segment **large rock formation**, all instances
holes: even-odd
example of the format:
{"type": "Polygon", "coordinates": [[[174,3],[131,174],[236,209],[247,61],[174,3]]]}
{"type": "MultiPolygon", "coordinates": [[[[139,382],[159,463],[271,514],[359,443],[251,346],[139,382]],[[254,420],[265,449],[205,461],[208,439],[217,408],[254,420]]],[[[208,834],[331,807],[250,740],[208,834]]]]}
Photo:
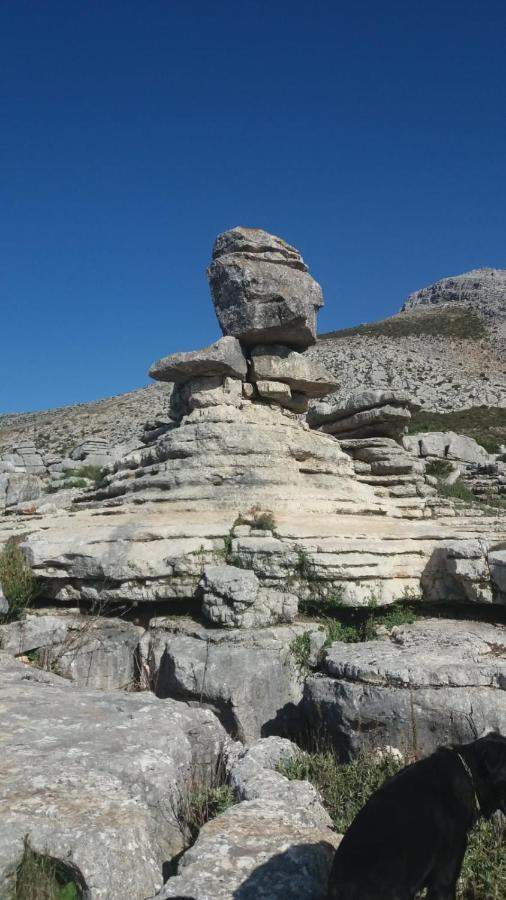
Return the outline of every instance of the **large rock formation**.
{"type": "Polygon", "coordinates": [[[298,251],[280,239],[261,230],[237,227],[218,236],[213,249],[213,259],[208,272],[213,299],[219,322],[224,334],[234,336],[247,345],[274,343],[305,348],[316,341],[316,314],[323,303],[321,288],[311,277],[298,251]]]}
{"type": "Polygon", "coordinates": [[[455,276],[445,277],[430,285],[409,295],[402,307],[403,311],[422,306],[452,303],[467,305],[489,315],[506,315],[506,270],[493,268],[479,268],[455,276]]]}

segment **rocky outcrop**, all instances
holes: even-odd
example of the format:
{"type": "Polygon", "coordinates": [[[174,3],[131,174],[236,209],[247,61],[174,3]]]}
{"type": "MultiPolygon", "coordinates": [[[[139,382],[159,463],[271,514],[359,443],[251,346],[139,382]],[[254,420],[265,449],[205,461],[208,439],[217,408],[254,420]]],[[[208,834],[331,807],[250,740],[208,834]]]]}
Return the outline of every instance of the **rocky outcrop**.
{"type": "Polygon", "coordinates": [[[157,361],[151,367],[149,373],[155,380],[180,383],[202,376],[225,375],[244,380],[247,373],[247,363],[238,340],[232,337],[224,337],[214,343],[200,350],[173,354],[157,361]]]}
{"type": "Polygon", "coordinates": [[[309,677],[306,683],[303,705],[311,727],[324,727],[328,736],[341,751],[351,753],[365,746],[372,748],[396,747],[405,755],[430,753],[441,744],[467,741],[489,730],[506,732],[506,695],[504,691],[506,672],[506,629],[502,626],[471,622],[435,619],[393,629],[389,638],[355,645],[335,642],[327,652],[322,672],[309,677]]]}
{"type": "Polygon", "coordinates": [[[266,344],[280,344],[305,348],[316,341],[316,314],[323,303],[321,288],[311,277],[298,251],[278,238],[258,229],[237,228],[218,236],[213,249],[213,261],[208,270],[209,282],[218,319],[224,334],[236,337],[245,345],[266,344]]]}
{"type": "Polygon", "coordinates": [[[429,457],[453,460],[457,462],[484,464],[490,463],[489,454],[483,447],[470,437],[452,432],[423,432],[403,436],[403,445],[413,455],[423,458],[429,457]]]}
{"type": "Polygon", "coordinates": [[[297,708],[302,698],[303,674],[291,647],[296,639],[307,632],[321,637],[320,626],[309,623],[248,630],[211,629],[190,620],[160,617],[151,620],[149,628],[141,640],[141,665],[143,673],[159,697],[170,697],[204,705],[213,710],[232,737],[250,741],[269,734],[293,733],[300,725],[297,708]]]}
{"type": "Polygon", "coordinates": [[[251,373],[250,378],[251,382],[271,381],[280,382],[289,386],[290,390],[300,393],[309,398],[318,398],[330,393],[335,390],[337,386],[331,375],[321,366],[309,360],[307,356],[280,345],[258,345],[251,350],[251,373]]]}
{"type": "Polygon", "coordinates": [[[490,315],[505,315],[506,303],[506,269],[478,268],[459,275],[444,278],[420,290],[414,292],[408,296],[402,308],[403,311],[422,306],[441,304],[455,303],[468,306],[490,315]]]}
{"type": "Polygon", "coordinates": [[[228,565],[206,566],[199,587],[202,598],[202,614],[214,624],[238,628],[246,628],[270,625],[282,622],[291,622],[298,612],[298,600],[295,594],[270,587],[262,587],[259,580],[253,571],[228,565]]]}
{"type": "Polygon", "coordinates": [[[259,741],[248,748],[229,751],[227,767],[230,779],[241,801],[203,827],[195,845],[182,856],[176,877],[169,878],[156,899],[191,897],[198,900],[282,900],[293,895],[302,900],[322,900],[326,895],[328,878],[335,849],[341,838],[331,830],[331,822],[315,789],[308,782],[290,781],[273,770],[279,763],[295,756],[299,750],[292,744],[277,737],[259,741]]]}
{"type": "Polygon", "coordinates": [[[78,613],[55,610],[51,613],[42,610],[32,614],[28,613],[18,620],[0,626],[0,649],[14,656],[29,656],[38,665],[74,682],[77,686],[105,690],[131,690],[136,688],[139,682],[139,674],[136,653],[138,645],[144,629],[130,622],[98,615],[85,616],[78,613]]]}
{"type": "Polygon", "coordinates": [[[40,478],[36,475],[17,472],[0,474],[0,514],[6,511],[11,511],[17,508],[19,504],[31,503],[40,497],[42,490],[42,484],[40,478]]]}
{"type": "Polygon", "coordinates": [[[391,391],[368,391],[356,391],[348,397],[346,401],[330,401],[312,406],[307,418],[310,427],[335,435],[338,439],[361,438],[380,436],[399,440],[411,418],[411,413],[420,407],[408,395],[391,391]]]}
{"type": "Polygon", "coordinates": [[[22,857],[26,834],[34,851],[50,855],[79,873],[79,881],[95,900],[140,900],[156,892],[162,885],[162,864],[180,852],[184,846],[177,815],[189,778],[214,769],[223,744],[224,733],[216,718],[208,711],[167,700],[162,703],[152,695],[78,690],[58,676],[25,666],[0,653],[2,720],[2,815],[0,823],[0,896],[11,896],[15,870],[22,857]]]}

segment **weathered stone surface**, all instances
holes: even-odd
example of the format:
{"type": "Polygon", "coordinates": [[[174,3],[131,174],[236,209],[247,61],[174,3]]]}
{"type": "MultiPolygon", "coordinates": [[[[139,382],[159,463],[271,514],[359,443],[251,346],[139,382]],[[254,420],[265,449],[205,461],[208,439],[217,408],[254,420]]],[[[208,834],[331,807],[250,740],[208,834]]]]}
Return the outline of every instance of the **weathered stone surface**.
{"type": "Polygon", "coordinates": [[[7,509],[16,507],[19,503],[35,500],[41,495],[42,485],[40,478],[36,475],[23,473],[10,473],[6,474],[0,474],[0,513],[7,509]]]}
{"type": "Polygon", "coordinates": [[[200,584],[200,589],[203,598],[202,611],[206,618],[217,624],[229,627],[242,628],[255,627],[293,621],[297,613],[298,604],[297,595],[270,587],[261,587],[259,580],[253,571],[229,565],[206,566],[200,584]]]}
{"type": "Polygon", "coordinates": [[[488,452],[472,438],[452,432],[425,432],[406,435],[403,438],[403,444],[407,450],[420,457],[431,457],[444,458],[471,463],[487,463],[490,459],[488,452]]]}
{"type": "Polygon", "coordinates": [[[239,406],[242,399],[242,384],[238,379],[226,376],[216,376],[193,378],[187,383],[188,392],[187,411],[215,406],[226,405],[239,406]]]}
{"type": "Polygon", "coordinates": [[[208,270],[212,296],[219,322],[224,334],[238,337],[243,344],[279,343],[305,348],[316,341],[316,313],[323,303],[321,288],[310,276],[298,253],[279,239],[257,229],[236,228],[217,237],[213,254],[214,259],[208,270]]]}
{"type": "Polygon", "coordinates": [[[501,549],[491,551],[488,555],[488,565],[492,582],[496,587],[504,596],[506,603],[506,550],[501,549]]]}
{"type": "Polygon", "coordinates": [[[426,305],[456,303],[465,304],[484,311],[493,311],[499,306],[504,307],[506,300],[506,270],[491,268],[478,268],[459,275],[444,278],[420,290],[414,292],[408,296],[403,306],[403,311],[426,305]]]}
{"type": "Polygon", "coordinates": [[[338,437],[349,438],[354,437],[383,436],[400,439],[411,417],[409,410],[403,408],[386,405],[382,407],[358,412],[347,418],[343,418],[320,426],[322,431],[338,437]]]}
{"type": "Polygon", "coordinates": [[[238,340],[234,337],[226,336],[206,347],[195,351],[176,353],[163,358],[152,364],[149,373],[152,378],[159,381],[182,383],[194,377],[218,375],[226,375],[243,380],[247,373],[247,363],[238,340]]]}
{"type": "Polygon", "coordinates": [[[199,900],[281,900],[294,896],[303,900],[323,900],[335,848],[341,838],[331,831],[329,819],[314,788],[306,782],[291,782],[269,769],[278,762],[297,753],[295,746],[274,738],[257,742],[248,750],[238,753],[238,759],[228,767],[231,782],[236,788],[242,801],[203,827],[196,843],[183,857],[179,865],[177,876],[170,878],[157,896],[159,900],[186,896],[199,900]]]}
{"type": "Polygon", "coordinates": [[[289,386],[282,382],[267,380],[262,381],[257,381],[256,384],[257,392],[261,398],[278,402],[283,403],[291,400],[291,391],[289,386]]]}
{"type": "Polygon", "coordinates": [[[506,584],[502,586],[495,578],[494,559],[497,555],[497,551],[489,552],[489,543],[482,539],[470,539],[465,541],[454,542],[435,548],[425,568],[421,582],[425,599],[431,602],[456,603],[502,604],[506,603],[506,584]]]}
{"type": "Polygon", "coordinates": [[[339,399],[334,399],[321,403],[312,404],[308,418],[308,422],[311,427],[319,427],[320,425],[337,422],[342,419],[346,419],[358,413],[374,409],[379,409],[383,407],[396,407],[413,412],[420,408],[418,403],[406,392],[387,390],[359,389],[349,394],[345,400],[339,399]]]}
{"type": "Polygon", "coordinates": [[[23,853],[23,838],[29,833],[32,849],[64,861],[69,859],[81,874],[92,900],[141,900],[161,888],[163,863],[182,850],[183,843],[176,813],[191,775],[216,765],[225,734],[213,714],[168,700],[161,702],[151,694],[129,694],[79,690],[57,676],[28,667],[0,653],[2,672],[0,687],[2,710],[2,815],[0,821],[0,896],[10,896],[13,875],[23,853]]]}
{"type": "Polygon", "coordinates": [[[250,380],[254,382],[270,380],[288,384],[291,390],[315,398],[322,397],[336,389],[337,385],[331,375],[320,365],[311,360],[306,356],[281,345],[260,345],[253,348],[251,354],[251,369],[250,380]]]}
{"type": "MultiPolygon", "coordinates": [[[[9,610],[9,604],[7,600],[4,595],[1,584],[0,585],[0,618],[6,616],[9,610]]],[[[1,637],[0,638],[0,647],[2,646],[1,637]]]]}
{"type": "Polygon", "coordinates": [[[389,745],[409,754],[414,750],[425,755],[433,751],[439,744],[471,740],[476,734],[492,730],[504,732],[506,728],[506,631],[505,627],[472,622],[435,619],[395,628],[388,639],[352,645],[336,641],[328,650],[323,673],[310,676],[306,684],[304,706],[309,722],[315,727],[321,722],[335,744],[348,753],[365,746],[379,748],[389,745]]]}
{"type": "Polygon", "coordinates": [[[231,736],[248,741],[273,733],[285,733],[298,725],[297,708],[302,696],[302,673],[290,646],[296,637],[306,632],[319,632],[319,627],[310,623],[248,630],[212,629],[184,619],[151,619],[150,627],[141,640],[141,665],[158,696],[188,700],[213,709],[231,736]]]}

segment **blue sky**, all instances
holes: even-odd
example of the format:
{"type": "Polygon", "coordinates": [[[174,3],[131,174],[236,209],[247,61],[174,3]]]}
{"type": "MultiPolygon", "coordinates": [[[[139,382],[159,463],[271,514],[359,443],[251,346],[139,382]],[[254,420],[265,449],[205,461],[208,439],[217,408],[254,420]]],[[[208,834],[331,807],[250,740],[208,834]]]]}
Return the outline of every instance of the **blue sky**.
{"type": "Polygon", "coordinates": [[[506,5],[503,0],[349,0],[123,0],[0,0],[0,298],[3,324],[0,357],[0,412],[42,408],[93,399],[143,386],[149,364],[158,356],[207,344],[220,336],[204,274],[215,234],[237,224],[264,227],[299,247],[324,291],[326,305],[319,318],[320,332],[382,317],[398,310],[407,293],[443,276],[483,265],[506,267],[506,5]]]}

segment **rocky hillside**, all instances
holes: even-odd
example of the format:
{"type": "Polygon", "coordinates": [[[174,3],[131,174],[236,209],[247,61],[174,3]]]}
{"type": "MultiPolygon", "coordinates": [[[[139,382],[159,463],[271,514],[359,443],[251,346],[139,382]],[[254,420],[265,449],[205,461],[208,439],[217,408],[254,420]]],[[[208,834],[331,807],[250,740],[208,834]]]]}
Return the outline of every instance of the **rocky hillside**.
{"type": "Polygon", "coordinates": [[[444,279],[409,296],[398,314],[383,320],[321,335],[317,345],[309,352],[334,373],[340,384],[339,395],[345,396],[360,386],[408,390],[428,410],[443,412],[479,406],[506,408],[506,270],[492,269],[478,269],[458,276],[444,279]]]}

